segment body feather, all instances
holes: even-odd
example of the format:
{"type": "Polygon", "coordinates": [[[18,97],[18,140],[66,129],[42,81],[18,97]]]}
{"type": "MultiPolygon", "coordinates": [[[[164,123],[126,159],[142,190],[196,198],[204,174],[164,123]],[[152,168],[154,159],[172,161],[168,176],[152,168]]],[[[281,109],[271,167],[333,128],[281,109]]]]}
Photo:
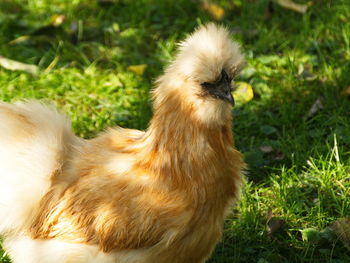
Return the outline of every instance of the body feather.
{"type": "MultiPolygon", "coordinates": [[[[13,155],[6,157],[4,148],[0,147],[0,161],[9,160],[19,167],[17,171],[14,166],[0,168],[0,179],[8,182],[11,173],[15,173],[17,183],[9,184],[19,197],[23,188],[29,190],[25,197],[29,202],[5,199],[8,206],[17,205],[11,224],[0,223],[0,231],[5,237],[5,244],[14,262],[39,262],[93,262],[140,263],[163,262],[184,263],[203,262],[208,258],[221,236],[223,221],[232,202],[238,197],[241,180],[240,174],[244,165],[240,154],[233,145],[231,108],[226,102],[202,98],[198,94],[199,89],[196,78],[190,78],[177,69],[177,59],[157,82],[157,88],[153,91],[154,115],[146,132],[119,128],[110,129],[91,140],[81,140],[71,133],[69,123],[56,112],[33,102],[25,103],[21,106],[5,104],[0,105],[0,118],[7,123],[0,131],[0,146],[5,145],[10,151],[25,150],[21,156],[13,155]],[[32,167],[39,167],[40,173],[35,172],[32,167]],[[35,187],[31,186],[30,181],[35,181],[35,187]],[[35,116],[41,116],[38,122],[35,116]],[[23,182],[18,189],[18,182],[23,182]]],[[[194,39],[200,35],[212,39],[209,32],[214,31],[217,39],[208,42],[221,52],[225,44],[233,49],[235,58],[230,65],[219,53],[215,67],[223,67],[226,62],[229,70],[235,71],[241,63],[238,46],[231,41],[226,30],[213,24],[198,30],[186,43],[192,48],[194,39]]],[[[184,42],[179,57],[186,51],[184,42]]],[[[210,63],[213,58],[210,53],[210,63]]]]}

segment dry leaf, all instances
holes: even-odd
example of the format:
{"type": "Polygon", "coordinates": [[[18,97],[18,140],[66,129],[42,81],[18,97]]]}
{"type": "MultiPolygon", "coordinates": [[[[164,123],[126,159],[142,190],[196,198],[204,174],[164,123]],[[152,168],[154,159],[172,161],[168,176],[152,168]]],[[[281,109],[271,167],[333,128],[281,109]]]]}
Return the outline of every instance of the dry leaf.
{"type": "Polygon", "coordinates": [[[337,236],[342,242],[347,249],[350,250],[350,217],[346,217],[348,218],[341,218],[335,221],[330,227],[330,228],[337,236]]]}
{"type": "Polygon", "coordinates": [[[241,104],[246,103],[252,100],[254,96],[254,94],[253,89],[251,85],[245,82],[237,82],[236,84],[236,88],[233,93],[233,97],[234,97],[236,102],[241,104]]]}
{"type": "Polygon", "coordinates": [[[140,76],[144,74],[146,67],[147,69],[147,64],[141,64],[139,65],[131,65],[128,67],[128,71],[129,70],[137,74],[137,75],[141,75],[140,76]]]}
{"type": "Polygon", "coordinates": [[[273,149],[273,147],[268,145],[264,145],[259,148],[262,153],[267,154],[268,154],[268,158],[275,161],[279,161],[284,159],[285,157],[284,153],[279,150],[273,149]]]}
{"type": "Polygon", "coordinates": [[[285,221],[281,219],[277,219],[277,218],[273,216],[272,210],[270,207],[268,210],[267,223],[266,221],[267,234],[270,239],[274,238],[273,237],[273,234],[277,232],[285,223],[285,221]]]}
{"type": "Polygon", "coordinates": [[[284,159],[285,157],[284,153],[280,151],[277,151],[273,152],[273,153],[271,157],[272,160],[279,161],[284,159]]]}
{"type": "Polygon", "coordinates": [[[309,118],[315,115],[316,113],[324,108],[324,106],[322,102],[321,98],[318,98],[313,104],[308,112],[306,116],[306,118],[309,118]]]}
{"type": "Polygon", "coordinates": [[[205,1],[203,3],[203,9],[207,11],[215,20],[222,20],[225,14],[225,10],[221,7],[217,5],[212,3],[207,3],[209,2],[205,1]]]}
{"type": "Polygon", "coordinates": [[[56,27],[60,26],[65,20],[66,19],[65,15],[60,15],[56,14],[51,17],[51,21],[50,24],[56,27]]]}
{"type": "Polygon", "coordinates": [[[350,96],[350,86],[347,87],[340,92],[340,95],[343,96],[350,96]]]}
{"type": "Polygon", "coordinates": [[[281,6],[288,9],[304,14],[307,10],[310,5],[311,7],[312,2],[308,2],[307,4],[300,4],[296,3],[291,0],[276,0],[277,3],[281,6]]]}
{"type": "Polygon", "coordinates": [[[1,66],[9,70],[15,71],[19,70],[20,71],[24,71],[28,73],[33,75],[37,75],[39,71],[39,68],[35,65],[27,64],[23,63],[0,56],[0,66],[1,66]]]}
{"type": "Polygon", "coordinates": [[[273,149],[272,147],[268,145],[265,145],[260,147],[260,151],[264,153],[270,153],[274,150],[273,149]]]}
{"type": "Polygon", "coordinates": [[[306,64],[305,66],[302,64],[301,63],[298,67],[298,76],[306,80],[311,81],[316,79],[318,77],[312,73],[312,69],[311,66],[306,64]]]}

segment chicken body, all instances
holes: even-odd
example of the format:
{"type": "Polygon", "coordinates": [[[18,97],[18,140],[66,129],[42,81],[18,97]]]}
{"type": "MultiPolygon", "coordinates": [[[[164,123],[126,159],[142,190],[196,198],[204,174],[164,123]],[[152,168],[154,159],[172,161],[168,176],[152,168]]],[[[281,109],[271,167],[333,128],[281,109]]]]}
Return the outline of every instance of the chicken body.
{"type": "Polygon", "coordinates": [[[231,127],[231,109],[228,103],[201,91],[201,82],[214,81],[224,69],[232,75],[242,61],[237,45],[230,40],[226,30],[211,24],[198,30],[183,43],[177,58],[162,77],[157,82],[157,88],[153,91],[154,105],[154,115],[146,132],[119,128],[111,129],[90,140],[78,139],[71,131],[69,122],[54,110],[35,102],[12,104],[0,103],[0,205],[0,233],[5,237],[5,246],[15,263],[95,262],[134,263],[202,263],[208,258],[221,236],[223,221],[233,201],[237,198],[241,181],[240,174],[243,165],[240,154],[234,149],[231,127]],[[204,69],[187,58],[186,52],[194,48],[198,53],[195,58],[205,59],[200,52],[205,52],[208,60],[204,69]],[[201,46],[200,41],[207,41],[206,46],[201,46]],[[178,63],[183,65],[178,70],[178,63]]]}

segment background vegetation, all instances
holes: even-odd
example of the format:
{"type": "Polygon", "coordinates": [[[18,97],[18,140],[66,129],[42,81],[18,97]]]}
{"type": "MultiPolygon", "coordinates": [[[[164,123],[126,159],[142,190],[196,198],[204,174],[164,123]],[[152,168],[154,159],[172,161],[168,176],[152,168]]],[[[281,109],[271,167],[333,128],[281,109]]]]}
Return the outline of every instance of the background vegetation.
{"type": "MultiPolygon", "coordinates": [[[[283,262],[350,262],[349,244],[348,221],[338,219],[348,216],[350,209],[350,0],[315,0],[305,13],[294,12],[268,0],[221,0],[209,2],[184,0],[118,0],[0,0],[0,55],[21,62],[39,66],[38,74],[0,69],[0,100],[11,101],[27,98],[43,99],[55,104],[60,110],[71,117],[75,131],[78,135],[89,138],[108,126],[117,125],[145,130],[152,113],[149,92],[155,79],[173,56],[177,41],[182,39],[199,24],[218,19],[232,30],[233,37],[241,43],[249,63],[238,79],[254,92],[254,99],[244,99],[233,110],[235,116],[234,129],[237,147],[242,151],[248,164],[247,181],[241,201],[225,224],[225,235],[209,262],[213,263],[250,262],[266,263],[283,262]]],[[[9,262],[2,251],[1,262],[9,262]]]]}

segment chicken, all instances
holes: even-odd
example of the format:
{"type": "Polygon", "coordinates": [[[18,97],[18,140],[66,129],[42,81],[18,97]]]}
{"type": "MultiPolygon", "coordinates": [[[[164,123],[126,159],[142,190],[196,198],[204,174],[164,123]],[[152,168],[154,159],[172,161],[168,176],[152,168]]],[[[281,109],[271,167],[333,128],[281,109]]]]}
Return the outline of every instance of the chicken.
{"type": "Polygon", "coordinates": [[[209,24],[200,27],[179,45],[179,50],[174,60],[156,82],[156,88],[152,91],[154,115],[147,130],[141,131],[117,127],[103,132],[93,139],[87,140],[76,137],[71,130],[70,122],[54,109],[34,101],[0,104],[0,232],[4,239],[4,246],[14,263],[156,263],[202,263],[209,257],[222,234],[223,222],[232,204],[238,197],[241,184],[241,172],[244,166],[241,155],[233,146],[231,105],[234,101],[231,94],[231,80],[239,71],[244,61],[239,45],[231,40],[228,32],[224,27],[209,24]]]}

